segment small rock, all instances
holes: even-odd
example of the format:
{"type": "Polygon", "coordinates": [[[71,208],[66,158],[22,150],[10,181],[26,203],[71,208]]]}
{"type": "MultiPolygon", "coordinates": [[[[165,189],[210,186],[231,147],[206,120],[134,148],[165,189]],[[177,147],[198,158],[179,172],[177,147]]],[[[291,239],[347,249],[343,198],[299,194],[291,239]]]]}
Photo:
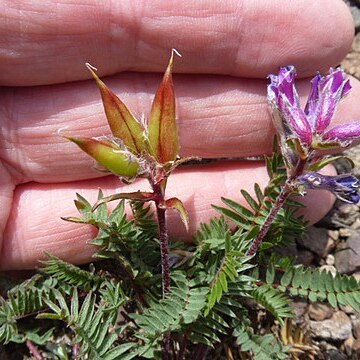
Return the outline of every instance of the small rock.
{"type": "Polygon", "coordinates": [[[339,231],[339,236],[343,238],[347,238],[351,236],[352,235],[354,231],[352,229],[348,228],[340,228],[339,231]]]}
{"type": "Polygon", "coordinates": [[[310,319],[313,320],[318,321],[322,321],[328,319],[333,315],[334,311],[334,310],[330,305],[323,303],[313,303],[309,305],[309,309],[308,311],[310,319]]]}
{"type": "Polygon", "coordinates": [[[335,254],[335,264],[337,269],[339,273],[343,273],[350,274],[360,269],[360,232],[354,232],[346,241],[339,244],[337,250],[335,254]]]}
{"type": "Polygon", "coordinates": [[[358,218],[360,217],[356,218],[354,222],[351,226],[351,229],[356,230],[360,229],[360,218],[358,218]]]}
{"type": "Polygon", "coordinates": [[[345,1],[348,5],[349,3],[357,6],[360,7],[360,0],[349,0],[351,1],[347,0],[345,1]]]}
{"type": "Polygon", "coordinates": [[[357,359],[359,357],[360,353],[360,339],[355,339],[355,340],[352,345],[352,355],[354,356],[356,355],[355,359],[357,359]]]}
{"type": "Polygon", "coordinates": [[[347,315],[342,311],[338,311],[333,314],[331,318],[321,321],[309,321],[310,329],[313,337],[318,338],[334,341],[343,341],[350,337],[352,333],[352,326],[351,321],[347,315]]]}
{"type": "Polygon", "coordinates": [[[352,324],[353,334],[355,338],[360,340],[360,319],[354,319],[353,321],[352,319],[352,324]]]}
{"type": "Polygon", "coordinates": [[[324,254],[323,255],[324,257],[328,255],[329,253],[333,252],[333,251],[336,247],[336,241],[329,236],[328,237],[328,241],[324,250],[324,254]]]}
{"type": "Polygon", "coordinates": [[[328,243],[328,236],[327,229],[315,227],[310,227],[305,235],[299,239],[297,239],[297,243],[301,246],[311,251],[320,257],[323,257],[328,243]]]}
{"type": "Polygon", "coordinates": [[[341,351],[337,349],[332,349],[326,352],[326,359],[331,360],[348,360],[348,357],[341,351]]]}
{"type": "Polygon", "coordinates": [[[297,300],[293,300],[291,303],[291,305],[293,308],[293,313],[295,316],[295,318],[291,320],[293,320],[301,318],[307,311],[309,306],[307,301],[306,300],[298,299],[297,300]]]}
{"type": "Polygon", "coordinates": [[[339,238],[339,231],[337,230],[328,230],[328,234],[329,238],[330,238],[336,242],[339,238]]]}
{"type": "Polygon", "coordinates": [[[335,257],[333,255],[329,254],[328,256],[327,254],[326,260],[326,264],[332,266],[335,264],[335,257]]]}
{"type": "Polygon", "coordinates": [[[291,307],[292,305],[293,309],[294,318],[291,320],[294,325],[303,328],[304,324],[304,318],[307,314],[308,306],[309,306],[307,302],[301,299],[298,299],[291,302],[291,307]]]}
{"type": "Polygon", "coordinates": [[[356,31],[359,31],[360,29],[360,9],[356,6],[350,5],[349,8],[352,15],[356,31]]]}
{"type": "Polygon", "coordinates": [[[360,280],[360,272],[356,272],[351,275],[359,282],[360,280]]]}
{"type": "Polygon", "coordinates": [[[340,303],[339,308],[343,311],[348,315],[353,315],[357,312],[349,305],[341,305],[340,303]]]}
{"type": "Polygon", "coordinates": [[[285,246],[279,247],[276,248],[276,251],[279,255],[286,256],[294,257],[294,259],[297,255],[297,246],[294,240],[285,246]]]}
{"type": "Polygon", "coordinates": [[[313,264],[314,258],[314,254],[310,251],[305,249],[302,249],[298,250],[295,262],[297,264],[301,264],[307,266],[309,266],[313,264]]]}
{"type": "MultiPolygon", "coordinates": [[[[341,67],[345,69],[347,73],[352,75],[358,78],[360,77],[360,73],[359,69],[360,65],[359,54],[356,50],[353,50],[353,51],[347,54],[345,58],[341,63],[341,67]]],[[[359,175],[359,171],[358,164],[355,160],[355,168],[353,169],[349,169],[349,166],[347,166],[346,171],[342,171],[342,169],[341,169],[341,173],[349,173],[350,170],[353,174],[358,177],[359,175]]],[[[346,154],[346,156],[351,156],[350,154],[346,154]]],[[[339,166],[336,166],[337,169],[339,169],[339,166]]],[[[340,166],[340,168],[343,168],[343,166],[340,166]]]]}
{"type": "Polygon", "coordinates": [[[348,355],[351,355],[353,352],[353,348],[355,340],[353,336],[352,335],[347,339],[345,340],[344,345],[345,350],[348,355]]]}
{"type": "MultiPolygon", "coordinates": [[[[340,228],[345,228],[351,226],[354,222],[355,220],[358,216],[358,208],[356,205],[352,204],[345,204],[343,203],[337,207],[337,210],[333,215],[332,219],[333,223],[337,225],[337,227],[340,227],[339,232],[340,230],[340,236],[342,236],[341,233],[345,231],[340,228]]],[[[346,234],[345,232],[344,237],[346,234]]]]}
{"type": "Polygon", "coordinates": [[[345,203],[338,207],[339,214],[349,216],[347,215],[357,214],[358,208],[355,204],[353,204],[345,203]]]}

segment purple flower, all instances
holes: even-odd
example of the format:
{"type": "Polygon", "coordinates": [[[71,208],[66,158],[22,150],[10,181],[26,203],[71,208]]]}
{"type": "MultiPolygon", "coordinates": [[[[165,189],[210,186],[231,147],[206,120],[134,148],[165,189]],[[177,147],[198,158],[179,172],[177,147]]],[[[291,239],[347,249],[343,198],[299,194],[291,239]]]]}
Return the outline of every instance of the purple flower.
{"type": "Polygon", "coordinates": [[[359,188],[360,190],[360,181],[354,176],[346,174],[347,175],[329,176],[323,175],[315,172],[311,172],[300,176],[297,179],[298,184],[310,189],[323,189],[328,190],[332,192],[339,198],[347,202],[352,203],[358,203],[360,199],[359,188]]]}
{"type": "Polygon", "coordinates": [[[285,142],[290,139],[299,139],[302,147],[307,150],[331,147],[337,147],[346,146],[350,144],[352,140],[360,137],[360,121],[348,124],[336,126],[332,128],[328,129],[335,112],[337,106],[339,102],[351,89],[350,83],[345,74],[341,69],[330,69],[329,75],[325,76],[318,74],[311,80],[311,90],[304,110],[301,108],[299,99],[294,82],[296,73],[294,66],[281,67],[279,75],[269,75],[270,83],[268,86],[268,100],[273,110],[275,125],[280,135],[285,142]]]}

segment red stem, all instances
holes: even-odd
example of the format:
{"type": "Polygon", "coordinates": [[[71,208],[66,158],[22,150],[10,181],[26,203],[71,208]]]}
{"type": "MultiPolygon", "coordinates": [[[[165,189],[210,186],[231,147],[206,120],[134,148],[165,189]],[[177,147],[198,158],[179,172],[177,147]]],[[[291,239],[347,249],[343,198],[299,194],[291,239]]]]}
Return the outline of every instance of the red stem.
{"type": "Polygon", "coordinates": [[[252,256],[256,254],[260,245],[264,239],[277,215],[280,209],[283,207],[286,200],[292,191],[290,184],[299,176],[303,173],[306,163],[306,159],[299,161],[291,176],[289,178],[282,188],[271,210],[267,216],[259,232],[255,238],[252,242],[250,247],[248,251],[247,250],[247,255],[252,256]]]}
{"type": "Polygon", "coordinates": [[[286,183],[282,189],[271,210],[267,216],[259,232],[256,237],[252,242],[250,247],[247,253],[248,256],[252,256],[256,254],[259,247],[264,239],[270,228],[277,214],[282,207],[288,196],[290,195],[291,191],[290,187],[286,183]]]}
{"type": "Polygon", "coordinates": [[[43,360],[43,358],[42,356],[35,345],[29,340],[26,341],[26,346],[27,346],[30,352],[34,357],[37,360],[43,360]]]}
{"type": "MultiPolygon", "coordinates": [[[[170,291],[170,274],[169,251],[169,240],[167,224],[166,219],[166,209],[162,206],[165,200],[164,197],[164,192],[160,185],[156,183],[150,181],[155,195],[155,202],[157,214],[157,218],[159,230],[159,234],[161,255],[162,275],[162,295],[163,299],[170,291]]],[[[163,338],[162,345],[162,360],[169,360],[170,348],[170,334],[165,334],[163,338]]]]}
{"type": "Polygon", "coordinates": [[[163,299],[170,290],[170,277],[169,254],[169,241],[165,212],[167,211],[159,206],[158,202],[156,202],[157,218],[158,220],[159,232],[161,255],[162,273],[163,287],[162,285],[163,293],[163,299]]]}

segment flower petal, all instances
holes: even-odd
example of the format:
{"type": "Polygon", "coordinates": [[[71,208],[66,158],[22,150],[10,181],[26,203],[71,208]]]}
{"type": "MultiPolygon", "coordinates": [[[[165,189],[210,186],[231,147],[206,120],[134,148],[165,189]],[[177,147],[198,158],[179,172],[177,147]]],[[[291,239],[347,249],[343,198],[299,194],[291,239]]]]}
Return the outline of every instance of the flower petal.
{"type": "Polygon", "coordinates": [[[284,134],[287,138],[296,136],[305,144],[310,145],[312,140],[312,130],[310,125],[304,112],[301,108],[299,98],[294,85],[295,73],[295,68],[291,66],[280,68],[279,75],[270,75],[270,83],[268,86],[268,100],[271,106],[278,113],[273,119],[280,119],[283,125],[275,124],[276,128],[286,132],[290,130],[290,134],[284,134]]]}
{"type": "Polygon", "coordinates": [[[350,83],[345,74],[340,68],[336,69],[331,69],[330,74],[318,80],[317,84],[318,88],[318,94],[317,103],[311,106],[312,113],[309,112],[308,116],[312,119],[311,122],[315,122],[315,131],[319,134],[323,133],[330,123],[335,112],[336,107],[341,99],[343,97],[350,91],[351,87],[350,83]]]}
{"type": "Polygon", "coordinates": [[[360,139],[360,121],[355,122],[336,126],[332,128],[324,134],[322,138],[325,140],[334,141],[346,142],[347,141],[352,141],[356,139],[360,139]]]}
{"type": "Polygon", "coordinates": [[[175,97],[172,78],[172,69],[174,53],[174,49],[162,81],[158,89],[154,99],[150,115],[148,129],[148,135],[151,153],[160,163],[164,163],[175,160],[179,152],[179,141],[176,121],[175,102],[175,97]]]}
{"type": "Polygon", "coordinates": [[[294,87],[294,81],[296,73],[294,66],[288,66],[286,67],[281,67],[278,75],[272,74],[269,75],[270,80],[270,84],[268,86],[268,100],[277,102],[280,95],[283,94],[287,97],[291,105],[295,105],[296,101],[295,97],[297,96],[296,91],[294,92],[295,88],[294,87]]]}
{"type": "Polygon", "coordinates": [[[317,109],[317,105],[319,97],[319,82],[322,78],[320,74],[317,74],[311,81],[311,89],[305,108],[305,113],[307,117],[311,127],[314,132],[315,129],[315,125],[317,109]]]}
{"type": "Polygon", "coordinates": [[[76,144],[85,152],[97,161],[99,164],[103,166],[115,175],[127,177],[133,177],[137,175],[139,168],[139,164],[136,158],[129,152],[125,151],[116,145],[110,142],[97,140],[92,138],[83,138],[65,137],[76,144]]]}
{"type": "Polygon", "coordinates": [[[360,181],[355,176],[349,175],[328,176],[324,175],[314,172],[310,172],[300,176],[297,179],[298,183],[308,188],[313,189],[322,189],[331,191],[341,199],[347,202],[356,203],[360,200],[359,190],[360,188],[360,181]]]}

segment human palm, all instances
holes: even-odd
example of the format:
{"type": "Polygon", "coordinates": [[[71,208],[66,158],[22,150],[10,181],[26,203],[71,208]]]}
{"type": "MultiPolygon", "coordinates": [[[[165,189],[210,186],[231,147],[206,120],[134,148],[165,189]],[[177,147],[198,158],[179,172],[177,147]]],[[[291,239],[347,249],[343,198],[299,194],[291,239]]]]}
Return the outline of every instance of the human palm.
{"type": "MultiPolygon", "coordinates": [[[[105,1],[85,0],[81,2],[45,0],[38,2],[4,0],[0,6],[3,20],[0,24],[0,80],[1,86],[0,114],[2,124],[0,138],[0,225],[1,247],[0,266],[4,269],[22,269],[34,267],[45,251],[72,262],[79,263],[89,260],[94,249],[85,243],[94,235],[94,228],[64,222],[59,217],[74,215],[73,199],[76,191],[95,201],[98,187],[111,194],[125,186],[116,177],[106,176],[95,169],[91,159],[58,134],[59,130],[74,136],[101,136],[109,133],[98,90],[84,64],[88,62],[97,67],[103,79],[137,115],[149,113],[151,102],[172,48],[176,48],[184,57],[175,60],[174,79],[177,98],[182,156],[194,155],[206,158],[229,158],[260,155],[270,151],[274,132],[266,102],[266,75],[277,70],[281,65],[294,64],[300,77],[312,76],[318,70],[326,72],[341,61],[351,45],[353,29],[349,12],[341,0],[328,0],[293,2],[283,0],[275,2],[246,0],[210,1],[105,1]]],[[[168,196],[176,196],[183,200],[190,216],[190,232],[186,234],[177,216],[170,215],[170,230],[176,238],[188,239],[200,223],[215,215],[209,204],[219,204],[220,196],[239,198],[239,188],[252,189],[254,182],[265,185],[267,178],[263,164],[255,162],[228,161],[179,169],[169,180],[168,196]]],[[[353,90],[345,100],[334,121],[345,122],[360,119],[359,82],[352,80],[353,90]]],[[[330,209],[333,199],[330,193],[317,192],[303,199],[308,205],[307,216],[312,222],[319,219],[330,209]]],[[[137,181],[125,191],[146,189],[145,182],[137,181]]],[[[305,96],[309,80],[303,80],[301,87],[305,96]]]]}

